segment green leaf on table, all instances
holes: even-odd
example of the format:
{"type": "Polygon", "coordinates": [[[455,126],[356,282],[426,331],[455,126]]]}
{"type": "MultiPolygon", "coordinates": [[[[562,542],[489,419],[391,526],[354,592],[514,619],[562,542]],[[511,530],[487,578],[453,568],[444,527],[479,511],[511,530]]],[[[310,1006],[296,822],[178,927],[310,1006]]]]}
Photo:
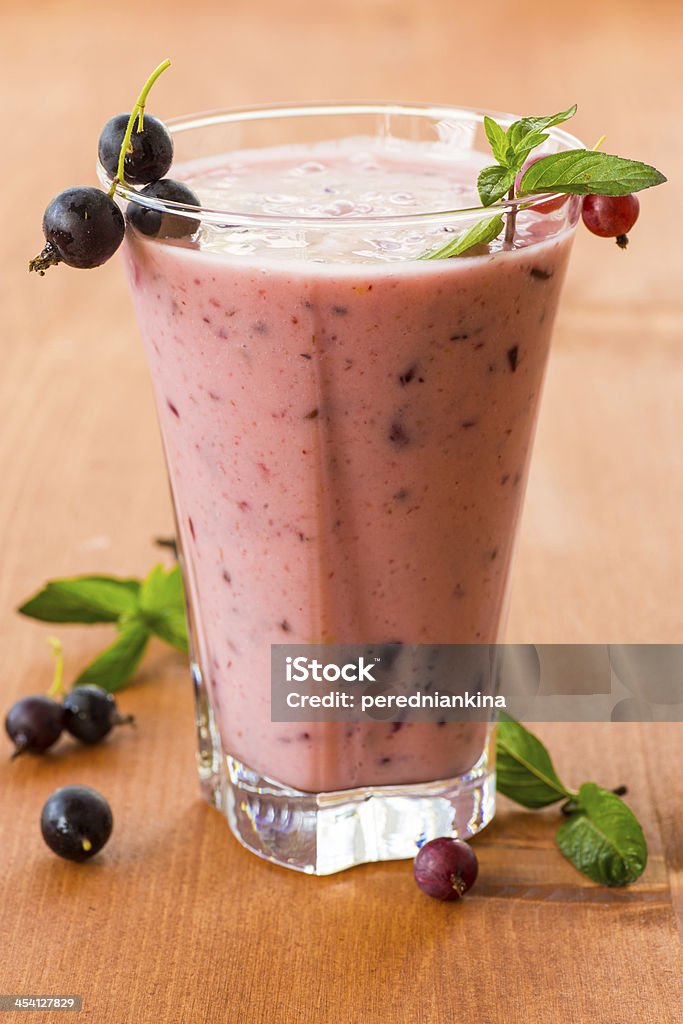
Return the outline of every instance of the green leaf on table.
{"type": "Polygon", "coordinates": [[[138,580],[96,575],[87,575],[49,581],[44,588],[21,605],[17,610],[22,614],[42,621],[58,623],[82,623],[87,624],[117,622],[120,616],[134,613],[141,584],[138,580]]]}
{"type": "Polygon", "coordinates": [[[139,596],[139,614],[152,632],[184,653],[188,653],[188,636],[182,578],[178,563],[168,573],[159,563],[150,572],[142,583],[139,596]]]}
{"type": "Polygon", "coordinates": [[[522,178],[518,191],[518,195],[552,192],[581,195],[594,194],[618,196],[636,192],[662,183],[667,180],[657,169],[647,164],[592,150],[577,149],[558,153],[543,157],[527,169],[522,178]]]}
{"type": "Polygon", "coordinates": [[[166,571],[163,565],[159,563],[153,567],[143,581],[140,589],[139,604],[141,608],[152,611],[166,608],[167,606],[183,607],[184,600],[182,579],[178,563],[171,569],[166,571]]]}
{"type": "Polygon", "coordinates": [[[141,660],[150,637],[150,630],[144,622],[132,619],[122,627],[116,640],[90,663],[80,674],[72,685],[96,684],[113,693],[123,687],[133,675],[141,660]]]}
{"type": "Polygon", "coordinates": [[[482,219],[465,232],[455,236],[439,249],[425,253],[421,258],[426,259],[442,259],[461,256],[477,245],[487,244],[497,238],[504,226],[502,216],[498,215],[482,219]]]}
{"type": "Polygon", "coordinates": [[[578,794],[579,807],[559,829],[556,838],[561,852],[583,873],[596,882],[612,886],[620,886],[635,881],[644,871],[647,861],[647,846],[642,828],[634,814],[619,796],[592,783],[583,783],[578,794]]]}
{"type": "Polygon", "coordinates": [[[496,749],[497,763],[497,788],[503,795],[528,808],[540,808],[573,796],[562,783],[556,773],[549,754],[542,742],[518,722],[502,712],[497,729],[496,749]]]}
{"type": "Polygon", "coordinates": [[[506,195],[514,184],[516,171],[503,166],[493,165],[483,169],[479,174],[477,181],[479,196],[483,206],[488,207],[506,195]]]}

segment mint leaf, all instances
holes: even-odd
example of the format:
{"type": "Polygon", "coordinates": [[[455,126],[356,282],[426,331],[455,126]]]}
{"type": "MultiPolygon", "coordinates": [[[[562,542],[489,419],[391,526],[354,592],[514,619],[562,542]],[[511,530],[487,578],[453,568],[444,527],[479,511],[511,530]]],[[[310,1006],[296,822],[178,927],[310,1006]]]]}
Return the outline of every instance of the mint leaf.
{"type": "Polygon", "coordinates": [[[567,151],[543,157],[526,170],[522,178],[518,191],[519,195],[552,192],[583,195],[594,194],[619,196],[624,195],[660,184],[667,180],[657,169],[647,164],[596,151],[579,149],[567,151]]]}
{"type": "Polygon", "coordinates": [[[152,632],[157,636],[184,654],[189,653],[189,644],[186,618],[184,608],[177,611],[167,611],[164,615],[152,616],[145,616],[145,621],[152,632]]]}
{"type": "MultiPolygon", "coordinates": [[[[526,117],[513,122],[506,131],[494,119],[484,116],[484,129],[493,154],[499,165],[516,172],[520,170],[530,152],[549,137],[545,130],[572,118],[578,108],[574,105],[569,109],[550,116],[540,117],[526,117]]],[[[509,185],[498,197],[509,189],[509,185]]],[[[483,205],[490,205],[484,201],[482,195],[483,205]]]]}
{"type": "Polygon", "coordinates": [[[592,783],[584,783],[580,788],[578,796],[579,808],[558,831],[556,839],[561,852],[583,873],[596,882],[612,886],[620,886],[635,881],[644,871],[647,861],[647,846],[643,831],[635,815],[619,796],[592,783]]]}
{"type": "Polygon", "coordinates": [[[506,155],[508,144],[505,130],[492,118],[484,116],[484,129],[495,159],[502,165],[507,165],[506,155]]]}
{"type": "Polygon", "coordinates": [[[540,808],[572,796],[557,776],[548,751],[542,743],[520,723],[503,713],[497,726],[497,788],[501,793],[527,808],[540,808]]]}
{"type": "Polygon", "coordinates": [[[477,186],[481,202],[484,207],[488,207],[507,194],[515,182],[516,170],[497,165],[493,165],[482,170],[477,178],[477,186]]]}
{"type": "Polygon", "coordinates": [[[150,572],[142,583],[139,598],[139,613],[149,629],[162,639],[183,652],[188,653],[188,637],[182,579],[179,565],[176,565],[167,573],[162,565],[158,564],[150,572]]]}
{"type": "Polygon", "coordinates": [[[548,137],[545,133],[547,129],[569,120],[576,114],[577,105],[575,104],[566,110],[550,116],[540,117],[525,117],[513,123],[507,131],[507,143],[519,161],[516,168],[521,167],[528,153],[548,137]]]}
{"type": "Polygon", "coordinates": [[[497,238],[504,226],[502,216],[498,215],[482,219],[465,232],[452,238],[449,242],[437,250],[425,254],[420,258],[427,259],[441,259],[454,257],[462,255],[477,245],[487,244],[497,238]]]}
{"type": "Polygon", "coordinates": [[[163,609],[170,605],[183,607],[183,593],[182,580],[177,563],[168,573],[160,562],[153,567],[143,581],[140,589],[139,604],[141,608],[153,611],[163,609]]]}
{"type": "Polygon", "coordinates": [[[150,632],[145,623],[132,619],[121,630],[116,640],[90,663],[80,674],[73,685],[96,684],[111,692],[122,688],[135,671],[142,658],[150,636],[150,632]]]}
{"type": "Polygon", "coordinates": [[[140,584],[139,580],[93,575],[89,575],[49,581],[44,588],[17,608],[19,613],[42,621],[60,623],[98,623],[117,622],[121,615],[131,614],[135,611],[140,584]]]}

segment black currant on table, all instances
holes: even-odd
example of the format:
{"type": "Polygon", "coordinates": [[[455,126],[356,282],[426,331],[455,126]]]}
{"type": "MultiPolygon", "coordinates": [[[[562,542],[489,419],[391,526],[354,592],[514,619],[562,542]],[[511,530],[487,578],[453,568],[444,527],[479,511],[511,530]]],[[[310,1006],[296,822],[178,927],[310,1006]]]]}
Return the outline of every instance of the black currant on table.
{"type": "MultiPolygon", "coordinates": [[[[144,235],[163,238],[181,238],[191,236],[199,228],[199,219],[188,215],[176,214],[146,207],[133,201],[128,205],[127,216],[130,223],[144,235]]],[[[190,206],[200,207],[200,201],[193,191],[185,184],[171,179],[162,179],[146,186],[139,192],[139,196],[190,206]]]]}
{"type": "Polygon", "coordinates": [[[109,804],[99,792],[89,787],[77,785],[72,785],[59,788],[53,792],[43,807],[40,822],[43,838],[52,851],[63,858],[79,862],[89,859],[102,849],[110,837],[113,826],[113,816],[109,804]]]}
{"type": "Polygon", "coordinates": [[[22,698],[15,702],[8,711],[5,722],[5,728],[16,749],[12,756],[14,759],[24,752],[35,753],[42,753],[48,749],[59,739],[64,727],[64,713],[62,705],[46,696],[36,695],[22,698]]]}
{"type": "Polygon", "coordinates": [[[119,713],[114,696],[103,688],[95,685],[85,685],[73,688],[63,700],[64,728],[74,737],[86,744],[95,744],[108,735],[115,726],[135,722],[132,715],[123,716],[119,713]]]}
{"type": "MultiPolygon", "coordinates": [[[[132,132],[129,146],[124,159],[124,177],[126,182],[138,185],[144,185],[163,178],[170,168],[173,157],[173,142],[170,134],[162,122],[151,115],[145,113],[142,131],[138,130],[137,122],[132,132]]],[[[100,162],[111,179],[117,178],[121,149],[131,113],[115,115],[105,125],[100,135],[98,147],[98,154],[100,162]]]]}
{"type": "Polygon", "coordinates": [[[423,844],[416,857],[413,866],[415,880],[422,891],[431,897],[445,901],[459,900],[473,885],[478,875],[478,862],[475,853],[467,843],[461,840],[449,837],[440,837],[423,844]]]}
{"type": "Polygon", "coordinates": [[[597,236],[615,238],[620,248],[626,248],[628,241],[628,233],[637,221],[639,215],[640,205],[638,198],[632,194],[621,196],[587,195],[584,199],[582,209],[582,219],[587,229],[597,236]]]}
{"type": "Polygon", "coordinates": [[[62,191],[48,204],[43,219],[43,228],[46,244],[40,255],[30,262],[29,269],[42,274],[51,266],[61,262],[78,269],[91,269],[99,266],[108,260],[120,246],[125,232],[125,220],[116,202],[101,190],[88,186],[79,186],[62,191]]]}

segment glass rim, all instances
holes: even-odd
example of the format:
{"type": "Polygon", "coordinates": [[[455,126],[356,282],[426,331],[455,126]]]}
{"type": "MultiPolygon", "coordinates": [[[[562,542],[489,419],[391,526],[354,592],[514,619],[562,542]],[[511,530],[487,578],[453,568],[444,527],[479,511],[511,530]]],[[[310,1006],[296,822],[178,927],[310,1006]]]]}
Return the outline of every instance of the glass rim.
{"type": "MultiPolygon", "coordinates": [[[[488,206],[478,205],[445,210],[342,217],[331,215],[301,215],[247,213],[185,204],[143,195],[132,185],[118,183],[113,194],[121,200],[164,214],[186,215],[216,226],[322,228],[342,229],[369,225],[406,225],[435,221],[471,221],[474,215],[493,216],[521,208],[532,209],[536,205],[561,197],[564,193],[542,193],[530,194],[511,200],[504,198],[488,206]]],[[[448,117],[483,125],[485,116],[491,117],[505,127],[519,119],[518,115],[483,109],[424,103],[366,102],[277,103],[218,109],[178,116],[164,122],[173,137],[188,131],[225,124],[307,117],[380,114],[441,119],[448,117]]],[[[587,148],[577,137],[559,127],[546,128],[546,134],[567,149],[587,148]]],[[[97,172],[102,185],[108,190],[114,181],[98,160],[97,172]]]]}

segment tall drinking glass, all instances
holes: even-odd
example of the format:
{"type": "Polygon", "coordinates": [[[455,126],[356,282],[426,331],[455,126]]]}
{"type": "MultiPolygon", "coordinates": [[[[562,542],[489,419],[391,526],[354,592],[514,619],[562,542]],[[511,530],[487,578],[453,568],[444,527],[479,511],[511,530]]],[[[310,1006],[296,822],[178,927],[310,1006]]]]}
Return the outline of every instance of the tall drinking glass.
{"type": "MultiPolygon", "coordinates": [[[[500,640],[511,561],[552,328],[579,208],[576,198],[533,199],[481,209],[476,190],[477,172],[492,161],[478,111],[380,104],[256,109],[198,115],[170,122],[176,150],[172,177],[185,181],[200,198],[200,210],[164,203],[119,186],[119,199],[158,211],[156,236],[128,228],[124,260],[153,380],[175,511],[190,625],[199,743],[198,764],[203,792],[226,816],[236,837],[260,856],[293,868],[322,875],[370,860],[410,857],[424,840],[440,834],[474,835],[493,816],[495,780],[491,722],[272,722],[270,704],[271,644],[488,644],[500,640]],[[451,259],[421,259],[486,216],[502,215],[509,229],[494,242],[451,259]],[[195,218],[188,231],[176,231],[181,214],[195,218]]],[[[581,145],[564,131],[552,129],[545,153],[581,145]]]]}

